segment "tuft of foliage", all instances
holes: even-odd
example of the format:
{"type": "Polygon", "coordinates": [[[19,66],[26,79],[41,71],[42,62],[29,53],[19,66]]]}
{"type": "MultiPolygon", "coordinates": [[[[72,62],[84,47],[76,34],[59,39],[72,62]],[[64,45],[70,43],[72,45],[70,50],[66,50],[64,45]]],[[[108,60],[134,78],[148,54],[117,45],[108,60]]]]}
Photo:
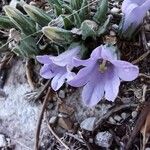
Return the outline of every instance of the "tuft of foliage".
{"type": "MultiPolygon", "coordinates": [[[[40,46],[35,43],[38,42],[34,39],[40,39],[39,34],[35,34],[39,31],[43,32],[44,35],[49,39],[50,39],[49,46],[50,47],[56,44],[58,46],[65,47],[65,48],[75,42],[81,43],[82,46],[85,40],[90,37],[96,40],[96,38],[102,36],[107,30],[110,20],[110,16],[107,16],[108,6],[108,0],[99,0],[97,4],[96,12],[94,16],[92,15],[92,11],[91,7],[96,3],[86,0],[48,0],[49,6],[50,4],[49,10],[51,11],[46,11],[35,6],[29,5],[30,4],[25,4],[22,6],[26,14],[24,14],[19,10],[10,6],[4,6],[4,9],[6,16],[0,16],[0,27],[8,29],[15,28],[21,32],[22,37],[30,36],[25,40],[21,41],[18,46],[12,50],[19,55],[25,57],[30,57],[34,55],[38,55],[41,51],[40,46]],[[71,32],[75,29],[78,32],[71,32]],[[30,43],[28,46],[28,42],[30,43]],[[32,45],[36,45],[35,47],[32,45]]],[[[43,48],[42,51],[43,54],[43,48]]]]}

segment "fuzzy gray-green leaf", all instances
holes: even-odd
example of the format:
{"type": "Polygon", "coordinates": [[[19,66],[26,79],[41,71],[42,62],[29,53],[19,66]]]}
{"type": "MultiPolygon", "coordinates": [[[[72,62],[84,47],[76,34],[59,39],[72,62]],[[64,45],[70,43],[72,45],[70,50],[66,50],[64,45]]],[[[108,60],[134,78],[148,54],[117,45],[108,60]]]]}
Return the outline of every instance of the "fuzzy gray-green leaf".
{"type": "Polygon", "coordinates": [[[61,6],[62,3],[61,0],[47,0],[49,4],[53,6],[54,4],[58,6],[61,6]]]}
{"type": "MultiPolygon", "coordinates": [[[[17,55],[25,57],[33,57],[39,54],[39,50],[33,37],[29,37],[21,41],[20,42],[15,48],[14,47],[12,51],[16,53],[17,55]]],[[[21,37],[24,38],[24,36],[21,37]]]]}
{"type": "Polygon", "coordinates": [[[36,22],[42,26],[44,26],[48,25],[48,23],[52,20],[50,16],[47,14],[41,9],[40,9],[37,7],[30,5],[27,4],[23,6],[23,7],[29,16],[36,22]]]}
{"type": "Polygon", "coordinates": [[[98,30],[97,35],[100,36],[105,33],[110,23],[110,21],[112,18],[112,16],[108,16],[107,20],[105,21],[103,25],[100,26],[98,30]]]}
{"type": "Polygon", "coordinates": [[[45,26],[47,27],[43,27],[42,30],[43,34],[44,33],[46,37],[50,39],[51,41],[61,45],[66,44],[68,44],[72,42],[73,38],[73,34],[69,31],[61,28],[55,27],[45,26]]]}
{"type": "Polygon", "coordinates": [[[99,5],[95,14],[93,18],[95,21],[101,24],[106,20],[106,15],[108,11],[108,0],[101,0],[99,3],[99,5]]]}
{"type": "Polygon", "coordinates": [[[79,13],[79,15],[82,21],[86,20],[87,18],[88,20],[89,14],[89,8],[88,1],[87,0],[83,0],[81,7],[81,9],[79,13]]]}
{"type": "Polygon", "coordinates": [[[59,6],[54,4],[54,9],[56,16],[60,16],[58,15],[62,14],[62,8],[59,6]]]}
{"type": "Polygon", "coordinates": [[[64,27],[66,29],[72,29],[70,28],[74,25],[73,24],[71,20],[71,16],[67,15],[61,15],[62,19],[63,17],[64,27]]]}
{"type": "Polygon", "coordinates": [[[79,10],[81,7],[83,0],[70,0],[70,2],[72,9],[77,10],[79,10]]]}
{"type": "Polygon", "coordinates": [[[15,26],[10,20],[7,16],[0,16],[0,27],[3,28],[9,29],[15,27],[15,26]]]}
{"type": "Polygon", "coordinates": [[[35,32],[36,32],[35,23],[27,17],[20,12],[20,11],[15,8],[8,6],[4,6],[4,10],[9,18],[22,32],[26,34],[26,35],[31,34],[35,32]]]}
{"type": "Polygon", "coordinates": [[[81,21],[79,14],[78,15],[77,11],[73,11],[74,23],[78,29],[79,28],[80,28],[82,22],[81,21]]]}
{"type": "Polygon", "coordinates": [[[85,20],[82,24],[81,26],[82,36],[83,41],[84,40],[88,37],[92,37],[95,38],[96,37],[96,33],[98,26],[94,21],[89,20],[85,20]]]}

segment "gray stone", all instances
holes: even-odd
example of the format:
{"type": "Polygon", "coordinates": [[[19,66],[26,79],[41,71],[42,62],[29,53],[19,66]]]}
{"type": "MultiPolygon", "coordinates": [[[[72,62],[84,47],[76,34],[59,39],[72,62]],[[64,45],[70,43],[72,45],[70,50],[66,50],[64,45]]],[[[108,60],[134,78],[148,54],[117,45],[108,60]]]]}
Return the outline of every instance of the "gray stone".
{"type": "Polygon", "coordinates": [[[109,11],[114,14],[121,12],[120,11],[120,9],[115,7],[114,7],[109,11]]]}
{"type": "Polygon", "coordinates": [[[0,134],[0,147],[6,147],[7,146],[7,142],[5,136],[6,135],[0,134]]]}
{"type": "Polygon", "coordinates": [[[109,122],[112,124],[116,124],[116,121],[113,119],[115,118],[109,117],[109,122]]]}
{"type": "Polygon", "coordinates": [[[65,98],[65,91],[61,90],[60,90],[58,94],[59,97],[61,98],[65,98]]]}
{"type": "Polygon", "coordinates": [[[120,122],[122,118],[118,115],[115,115],[114,118],[116,121],[120,122]]]}
{"type": "Polygon", "coordinates": [[[121,116],[123,119],[126,119],[127,115],[126,113],[122,113],[121,116]]]}
{"type": "Polygon", "coordinates": [[[50,124],[55,124],[58,118],[56,117],[58,116],[52,116],[49,121],[50,124]]]}
{"type": "Polygon", "coordinates": [[[93,131],[96,119],[96,117],[92,117],[88,118],[81,122],[80,126],[81,128],[86,130],[89,131],[93,131]]]}
{"type": "Polygon", "coordinates": [[[138,113],[136,112],[138,111],[133,111],[131,115],[132,115],[132,118],[136,118],[138,113]]]}
{"type": "Polygon", "coordinates": [[[95,143],[99,146],[103,147],[108,148],[111,146],[113,139],[113,137],[111,133],[107,131],[103,132],[99,132],[96,136],[95,139],[95,143]]]}

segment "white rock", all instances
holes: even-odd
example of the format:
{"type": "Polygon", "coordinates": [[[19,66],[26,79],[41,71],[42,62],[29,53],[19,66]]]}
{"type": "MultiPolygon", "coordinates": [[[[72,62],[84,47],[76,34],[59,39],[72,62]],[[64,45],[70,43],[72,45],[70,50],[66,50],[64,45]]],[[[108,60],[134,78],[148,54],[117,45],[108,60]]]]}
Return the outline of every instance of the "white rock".
{"type": "Polygon", "coordinates": [[[116,124],[116,121],[111,117],[109,117],[109,122],[112,124],[116,124]]]}
{"type": "Polygon", "coordinates": [[[107,131],[103,132],[100,132],[96,135],[95,142],[97,145],[102,147],[109,148],[111,146],[113,139],[113,137],[111,133],[107,131]]]}
{"type": "Polygon", "coordinates": [[[118,29],[120,27],[116,24],[113,24],[112,27],[114,29],[118,29]]]}
{"type": "Polygon", "coordinates": [[[56,116],[52,116],[49,121],[50,124],[55,124],[57,120],[57,117],[56,116]]]}
{"type": "Polygon", "coordinates": [[[148,147],[146,148],[144,149],[146,150],[150,150],[150,148],[148,147]]]}
{"type": "Polygon", "coordinates": [[[2,134],[0,134],[0,147],[6,147],[7,146],[7,142],[5,136],[2,134]]]}
{"type": "Polygon", "coordinates": [[[118,115],[117,115],[113,117],[115,118],[114,119],[119,122],[120,122],[122,118],[118,115]]]}
{"type": "Polygon", "coordinates": [[[110,33],[111,36],[115,36],[117,34],[115,32],[111,30],[110,33]]]}
{"type": "Polygon", "coordinates": [[[123,119],[126,119],[127,115],[126,113],[122,113],[121,116],[123,119]]]}
{"type": "Polygon", "coordinates": [[[65,92],[62,90],[60,90],[58,95],[59,95],[60,98],[65,98],[65,92]]]}
{"type": "Polygon", "coordinates": [[[114,14],[121,12],[120,11],[120,9],[115,7],[114,7],[109,11],[114,14]]]}
{"type": "Polygon", "coordinates": [[[136,112],[138,111],[133,111],[132,114],[132,118],[136,118],[138,113],[136,112]]]}
{"type": "Polygon", "coordinates": [[[89,131],[93,131],[95,123],[96,117],[92,117],[88,118],[81,122],[80,126],[81,128],[86,130],[89,131]]]}

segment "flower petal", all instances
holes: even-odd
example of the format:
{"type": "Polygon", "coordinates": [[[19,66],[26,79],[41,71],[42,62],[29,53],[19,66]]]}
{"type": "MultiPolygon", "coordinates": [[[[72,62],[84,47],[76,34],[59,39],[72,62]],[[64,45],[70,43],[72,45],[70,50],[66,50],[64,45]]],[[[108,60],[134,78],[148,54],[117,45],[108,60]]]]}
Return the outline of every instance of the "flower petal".
{"type": "Polygon", "coordinates": [[[128,13],[128,10],[131,8],[135,8],[136,7],[141,5],[147,0],[124,0],[122,4],[122,7],[121,8],[123,13],[128,13]],[[129,7],[130,7],[130,8],[129,8],[129,7]]]}
{"type": "Polygon", "coordinates": [[[92,51],[91,56],[92,59],[95,60],[102,58],[101,55],[101,53],[103,46],[100,46],[96,48],[92,51]]]}
{"type": "Polygon", "coordinates": [[[53,62],[49,59],[51,58],[47,55],[42,55],[44,56],[36,56],[36,59],[42,64],[51,64],[53,62]]]}
{"type": "Polygon", "coordinates": [[[73,58],[72,62],[73,60],[73,66],[77,67],[80,66],[89,66],[93,61],[92,62],[91,58],[84,60],[79,59],[77,58],[73,58]]]}
{"type": "Polygon", "coordinates": [[[54,77],[51,82],[51,86],[54,91],[56,91],[64,84],[66,77],[66,73],[62,72],[58,72],[60,73],[57,73],[54,77]]]}
{"type": "Polygon", "coordinates": [[[90,65],[87,67],[85,67],[81,69],[80,70],[77,74],[72,80],[68,81],[68,84],[74,87],[79,87],[83,86],[88,82],[90,78],[93,73],[93,71],[95,67],[95,65],[90,65]]]}
{"type": "Polygon", "coordinates": [[[104,88],[103,84],[99,81],[98,83],[92,82],[88,82],[83,88],[82,95],[82,99],[86,105],[91,107],[92,106],[96,105],[102,98],[104,94],[104,88]]]}
{"type": "Polygon", "coordinates": [[[130,5],[133,5],[140,6],[148,0],[124,0],[122,4],[122,8],[121,8],[124,13],[127,13],[127,9],[129,9],[130,5]]]}
{"type": "Polygon", "coordinates": [[[114,101],[117,96],[119,91],[120,81],[119,77],[117,76],[113,70],[113,68],[109,68],[108,72],[106,72],[105,77],[105,88],[104,86],[105,94],[105,98],[110,101],[114,101]]]}
{"type": "Polygon", "coordinates": [[[139,74],[139,68],[136,66],[128,62],[119,60],[114,61],[112,62],[115,67],[115,72],[118,74],[119,78],[123,80],[124,81],[131,81],[137,78],[139,74]]]}
{"type": "Polygon", "coordinates": [[[40,73],[40,74],[43,78],[47,79],[51,79],[54,75],[52,71],[51,70],[51,65],[45,65],[41,68],[40,73]]]}
{"type": "Polygon", "coordinates": [[[80,50],[80,47],[76,47],[70,50],[68,50],[64,52],[57,56],[50,56],[50,58],[54,64],[59,65],[57,66],[62,66],[71,65],[73,57],[76,57],[80,50]]]}

